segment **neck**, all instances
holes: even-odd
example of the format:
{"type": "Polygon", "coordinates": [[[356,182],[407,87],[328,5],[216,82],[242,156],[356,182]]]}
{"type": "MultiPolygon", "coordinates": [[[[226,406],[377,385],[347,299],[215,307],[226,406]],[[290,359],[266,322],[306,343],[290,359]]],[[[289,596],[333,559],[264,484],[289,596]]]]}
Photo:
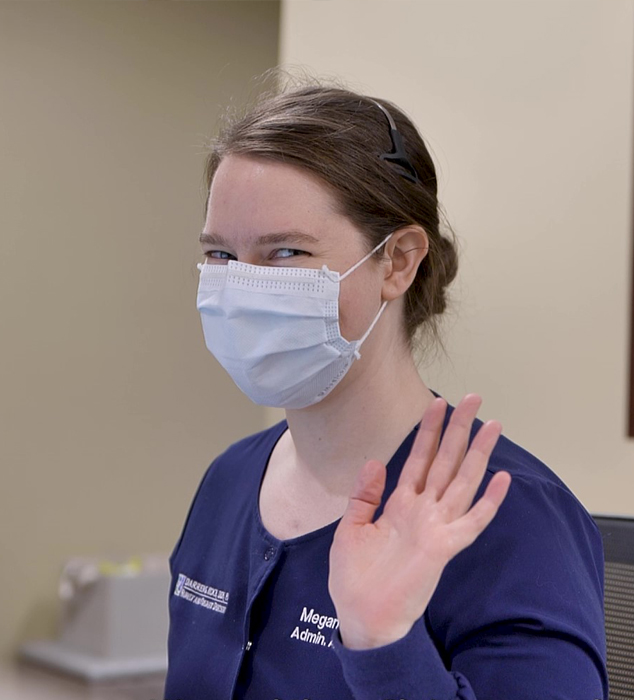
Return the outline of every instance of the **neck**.
{"type": "Polygon", "coordinates": [[[304,476],[320,481],[327,490],[336,493],[348,493],[359,469],[368,459],[376,459],[386,464],[407,435],[421,419],[426,408],[434,397],[420,377],[410,352],[393,340],[383,342],[390,347],[370,348],[370,340],[363,346],[361,359],[355,361],[341,384],[319,403],[304,409],[285,411],[290,432],[287,436],[287,453],[295,476],[304,476]]]}

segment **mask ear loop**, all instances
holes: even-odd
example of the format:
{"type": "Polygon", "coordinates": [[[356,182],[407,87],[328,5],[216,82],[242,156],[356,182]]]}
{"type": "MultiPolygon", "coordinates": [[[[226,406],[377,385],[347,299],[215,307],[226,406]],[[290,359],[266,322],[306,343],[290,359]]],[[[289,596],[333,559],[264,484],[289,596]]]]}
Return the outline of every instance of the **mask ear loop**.
{"type": "Polygon", "coordinates": [[[346,271],[343,275],[339,275],[336,271],[332,271],[328,269],[327,265],[322,265],[322,271],[333,281],[340,281],[344,279],[371,257],[375,252],[385,245],[394,232],[392,232],[365,256],[346,271]]]}
{"type": "Polygon", "coordinates": [[[354,350],[354,355],[356,359],[360,359],[361,357],[359,349],[363,343],[367,338],[380,318],[388,303],[388,300],[385,300],[382,304],[375,318],[368,329],[359,341],[358,341],[354,350]]]}
{"type": "MultiPolygon", "coordinates": [[[[370,326],[359,341],[357,342],[353,353],[356,359],[360,359],[361,357],[359,349],[371,332],[381,316],[387,305],[388,301],[386,299],[382,304],[378,312],[370,326]]],[[[363,258],[350,268],[350,269],[338,278],[342,280],[350,274],[367,260],[378,250],[387,243],[394,232],[392,232],[363,258]]],[[[332,279],[334,279],[330,276],[337,273],[330,272],[325,264],[321,269],[332,279]]],[[[335,278],[333,281],[337,281],[335,278]]]]}

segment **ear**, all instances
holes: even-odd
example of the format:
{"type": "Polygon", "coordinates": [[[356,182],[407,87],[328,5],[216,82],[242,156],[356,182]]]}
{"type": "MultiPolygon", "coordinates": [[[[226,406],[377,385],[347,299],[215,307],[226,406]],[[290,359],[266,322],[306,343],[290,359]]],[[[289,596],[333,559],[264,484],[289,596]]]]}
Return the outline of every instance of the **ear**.
{"type": "Polygon", "coordinates": [[[385,253],[390,259],[385,261],[385,276],[382,291],[382,299],[391,301],[405,294],[412,283],[418,270],[420,264],[427,254],[429,249],[429,241],[425,230],[420,225],[408,225],[395,231],[385,246],[385,253]]]}

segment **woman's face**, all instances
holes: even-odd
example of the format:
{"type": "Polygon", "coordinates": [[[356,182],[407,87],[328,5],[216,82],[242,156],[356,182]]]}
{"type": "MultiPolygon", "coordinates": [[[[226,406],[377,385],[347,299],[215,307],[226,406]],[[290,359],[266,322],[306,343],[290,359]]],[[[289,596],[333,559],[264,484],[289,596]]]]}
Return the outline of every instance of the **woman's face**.
{"type": "MultiPolygon", "coordinates": [[[[343,273],[368,253],[368,246],[359,230],[346,218],[336,212],[334,201],[329,191],[316,176],[294,166],[237,155],[224,157],[217,170],[211,186],[206,220],[200,241],[203,253],[210,264],[225,264],[229,259],[256,265],[319,268],[326,264],[330,270],[343,273]]],[[[369,259],[340,283],[340,331],[347,340],[358,340],[368,328],[380,308],[383,275],[375,260],[369,259]]]]}

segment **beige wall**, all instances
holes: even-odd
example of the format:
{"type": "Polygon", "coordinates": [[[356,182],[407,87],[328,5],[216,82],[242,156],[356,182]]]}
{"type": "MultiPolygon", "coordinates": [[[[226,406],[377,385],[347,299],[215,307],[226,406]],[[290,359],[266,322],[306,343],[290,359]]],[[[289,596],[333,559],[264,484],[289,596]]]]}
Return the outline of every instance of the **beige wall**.
{"type": "Polygon", "coordinates": [[[632,0],[506,1],[462,0],[443,1],[333,0],[329,2],[288,2],[282,4],[281,61],[287,67],[303,66],[317,73],[346,78],[353,88],[393,100],[413,117],[430,146],[439,171],[441,198],[462,244],[462,269],[455,289],[456,307],[446,332],[449,359],[420,368],[427,383],[455,403],[467,391],[481,392],[485,400],[481,415],[501,419],[507,435],[538,455],[560,474],[590,510],[634,514],[634,440],[626,438],[626,402],[629,283],[632,238],[630,222],[634,11],[632,0]]]}
{"type": "Polygon", "coordinates": [[[211,133],[218,109],[232,98],[239,104],[255,90],[250,78],[276,63],[279,19],[278,2],[158,3],[56,2],[0,3],[0,284],[2,359],[0,366],[0,558],[0,655],[25,639],[52,635],[56,616],[56,588],[62,560],[73,555],[169,553],[179,534],[195,489],[211,459],[230,442],[263,426],[263,412],[241,395],[206,351],[195,306],[197,239],[202,223],[202,140],[211,133]]]}
{"type": "MultiPolygon", "coordinates": [[[[246,100],[255,88],[249,78],[277,62],[278,2],[132,3],[54,2],[0,3],[0,288],[2,355],[0,366],[0,457],[4,485],[0,492],[0,656],[25,639],[53,634],[56,611],[55,591],[61,563],[68,556],[171,551],[204,468],[224,446],[284,414],[252,407],[206,353],[195,308],[197,236],[202,220],[202,146],[221,104],[246,100]]],[[[454,314],[446,332],[449,359],[420,368],[428,383],[454,402],[467,390],[484,394],[483,416],[501,418],[507,434],[549,462],[593,511],[634,513],[634,441],[625,438],[627,307],[629,290],[633,25],[632,0],[521,1],[331,0],[325,2],[289,0],[282,5],[281,61],[348,79],[353,87],[394,100],[415,117],[439,166],[442,200],[462,243],[462,267],[454,314]]]]}

